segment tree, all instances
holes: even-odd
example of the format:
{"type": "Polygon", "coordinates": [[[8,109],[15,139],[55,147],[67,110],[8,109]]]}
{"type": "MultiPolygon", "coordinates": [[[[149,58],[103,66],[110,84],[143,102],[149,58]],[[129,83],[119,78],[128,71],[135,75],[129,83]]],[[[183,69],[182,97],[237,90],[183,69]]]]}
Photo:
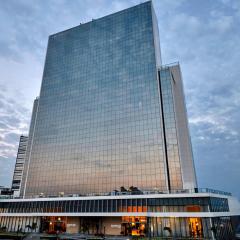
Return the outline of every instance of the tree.
{"type": "Polygon", "coordinates": [[[135,195],[138,194],[142,194],[142,190],[141,192],[137,187],[131,186],[128,191],[132,193],[131,194],[135,195]]]}
{"type": "Polygon", "coordinates": [[[121,192],[127,192],[127,189],[123,186],[121,186],[120,189],[121,192]]]}

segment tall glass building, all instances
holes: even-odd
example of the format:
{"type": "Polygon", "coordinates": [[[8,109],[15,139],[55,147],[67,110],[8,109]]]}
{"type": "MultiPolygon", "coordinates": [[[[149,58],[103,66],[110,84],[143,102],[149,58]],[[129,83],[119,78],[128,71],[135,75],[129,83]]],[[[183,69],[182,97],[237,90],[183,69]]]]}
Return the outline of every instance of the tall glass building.
{"type": "Polygon", "coordinates": [[[21,135],[19,141],[18,151],[17,154],[15,166],[13,175],[12,186],[11,188],[13,192],[14,190],[14,196],[19,196],[20,192],[20,188],[23,175],[24,164],[26,152],[27,147],[28,137],[26,136],[21,135]]]}
{"type": "Polygon", "coordinates": [[[153,190],[166,191],[174,189],[192,188],[196,187],[196,180],[193,163],[191,146],[188,129],[180,69],[178,65],[174,67],[162,67],[161,62],[157,21],[151,2],[147,2],[128,9],[78,26],[50,36],[49,38],[40,96],[34,107],[21,192],[21,196],[33,196],[42,193],[49,195],[55,195],[61,192],[68,194],[104,193],[113,191],[122,187],[128,189],[131,185],[141,190],[153,190]]]}
{"type": "MultiPolygon", "coordinates": [[[[29,135],[25,148],[23,177],[21,179],[20,198],[8,199],[0,199],[0,231],[13,231],[40,232],[42,238],[49,238],[49,234],[68,234],[60,237],[65,239],[88,238],[89,234],[96,235],[101,239],[105,236],[112,235],[111,239],[117,239],[116,235],[129,236],[137,236],[146,239],[161,237],[169,239],[232,239],[239,223],[240,207],[237,201],[228,193],[214,190],[197,188],[183,89],[180,64],[161,65],[161,59],[157,21],[152,5],[149,1],[133,7],[50,36],[47,51],[40,95],[34,103],[29,135]]],[[[35,234],[29,238],[36,239],[35,234]]]]}

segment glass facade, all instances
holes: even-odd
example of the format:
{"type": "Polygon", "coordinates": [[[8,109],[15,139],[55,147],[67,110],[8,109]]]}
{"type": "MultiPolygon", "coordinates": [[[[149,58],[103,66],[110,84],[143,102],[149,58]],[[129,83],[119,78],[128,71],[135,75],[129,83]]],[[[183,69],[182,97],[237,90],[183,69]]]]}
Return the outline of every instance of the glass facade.
{"type": "Polygon", "coordinates": [[[27,136],[22,136],[24,135],[20,136],[20,137],[18,149],[16,161],[13,177],[12,184],[12,190],[14,191],[14,195],[17,196],[18,196],[20,192],[20,188],[23,174],[24,164],[26,153],[28,138],[27,136]]]}
{"type": "Polygon", "coordinates": [[[112,226],[118,226],[117,231],[114,235],[136,235],[150,237],[175,237],[183,239],[214,239],[213,236],[217,239],[232,239],[233,231],[230,217],[223,215],[229,213],[228,199],[221,197],[162,197],[164,198],[150,197],[146,198],[138,196],[137,198],[111,197],[106,198],[97,197],[93,199],[84,198],[52,199],[4,200],[0,201],[0,225],[7,228],[8,230],[17,231],[17,226],[24,227],[29,223],[37,223],[39,232],[53,232],[57,230],[56,228],[61,227],[61,232],[69,231],[68,226],[77,226],[76,232],[84,233],[84,230],[87,225],[90,234],[97,234],[96,225],[99,225],[100,232],[112,233],[112,226]],[[207,212],[218,213],[224,216],[217,216],[211,218],[207,217],[207,212]],[[174,217],[174,213],[186,213],[186,217],[174,217]],[[171,215],[162,217],[151,215],[160,213],[171,215]]]}
{"type": "Polygon", "coordinates": [[[169,188],[170,190],[183,189],[192,189],[197,188],[197,184],[191,144],[189,132],[187,114],[184,96],[183,85],[180,66],[178,63],[168,65],[159,67],[159,82],[161,103],[162,115],[163,129],[166,161],[168,176],[169,188]]]}
{"type": "Polygon", "coordinates": [[[36,195],[42,192],[52,194],[61,192],[70,193],[109,192],[122,186],[127,188],[133,185],[142,189],[158,188],[156,189],[167,190],[160,112],[154,41],[152,10],[151,1],[121,12],[87,23],[66,31],[50,36],[48,46],[34,134],[26,182],[26,196],[36,195]]]}
{"type": "MultiPolygon", "coordinates": [[[[58,195],[60,191],[66,194],[75,194],[104,193],[113,191],[122,187],[127,189],[132,186],[145,190],[167,191],[171,189],[181,189],[185,186],[182,177],[180,156],[177,136],[177,126],[174,119],[173,93],[170,86],[169,72],[161,71],[161,79],[159,82],[158,68],[161,61],[157,21],[151,1],[139,5],[50,36],[49,39],[40,95],[35,104],[30,130],[28,147],[21,191],[21,195],[25,197],[32,197],[40,194],[49,195],[58,195]]],[[[194,182],[190,188],[196,187],[194,182]]]]}
{"type": "Polygon", "coordinates": [[[169,184],[171,189],[180,189],[183,187],[181,169],[179,152],[177,134],[177,130],[175,112],[173,95],[172,86],[172,78],[170,68],[165,68],[160,71],[160,86],[162,106],[163,117],[164,125],[163,123],[164,132],[164,136],[166,147],[166,155],[168,166],[169,180],[169,184]]]}
{"type": "Polygon", "coordinates": [[[156,198],[120,199],[98,199],[88,200],[82,199],[76,200],[72,199],[66,200],[60,200],[62,199],[43,201],[44,200],[32,201],[18,201],[0,202],[0,213],[65,213],[94,213],[101,212],[99,213],[130,212],[210,212],[228,212],[229,210],[228,202],[226,198],[218,198],[200,197],[196,198],[187,197],[183,198],[156,198]]]}
{"type": "Polygon", "coordinates": [[[37,117],[38,108],[39,98],[35,98],[32,111],[32,115],[30,125],[28,140],[26,150],[24,162],[24,166],[23,170],[22,179],[20,187],[20,196],[25,195],[26,184],[26,180],[28,176],[28,169],[29,169],[32,149],[35,126],[37,117]]]}
{"type": "Polygon", "coordinates": [[[12,231],[16,231],[20,228],[24,229],[28,225],[36,224],[37,231],[54,234],[58,231],[72,233],[71,227],[75,226],[75,233],[85,233],[97,235],[101,233],[104,235],[115,235],[133,236],[153,238],[156,237],[165,237],[181,239],[233,239],[233,232],[232,217],[228,216],[229,212],[228,198],[224,197],[202,196],[161,197],[137,195],[133,196],[115,196],[83,197],[40,199],[7,199],[0,201],[0,227],[12,231]]]}
{"type": "Polygon", "coordinates": [[[165,218],[156,217],[152,218],[149,218],[148,225],[149,232],[148,235],[150,238],[159,237],[166,237],[162,239],[171,239],[175,238],[184,240],[185,239],[202,239],[206,240],[215,239],[223,239],[221,240],[230,239],[234,239],[233,235],[233,231],[230,217],[208,218],[165,218]],[[216,222],[216,233],[214,233],[211,226],[211,222],[216,222]]]}
{"type": "Polygon", "coordinates": [[[79,232],[83,234],[89,233],[93,235],[99,235],[99,233],[110,233],[112,230],[111,226],[106,223],[113,222],[115,226],[120,226],[115,231],[116,235],[137,235],[136,229],[142,230],[137,238],[144,239],[160,239],[171,239],[175,238],[184,240],[189,239],[200,239],[204,240],[217,239],[227,240],[228,239],[235,239],[230,217],[217,217],[211,218],[203,217],[199,218],[191,217],[145,217],[133,216],[118,218],[120,217],[67,217],[61,216],[43,217],[30,216],[26,217],[0,217],[1,224],[1,228],[16,232],[20,229],[26,232],[34,231],[25,227],[27,226],[35,226],[35,231],[40,232],[48,232],[53,234],[60,230],[61,233],[66,231],[71,233],[72,226],[76,226],[79,232]],[[100,228],[95,228],[97,224],[100,228]]]}

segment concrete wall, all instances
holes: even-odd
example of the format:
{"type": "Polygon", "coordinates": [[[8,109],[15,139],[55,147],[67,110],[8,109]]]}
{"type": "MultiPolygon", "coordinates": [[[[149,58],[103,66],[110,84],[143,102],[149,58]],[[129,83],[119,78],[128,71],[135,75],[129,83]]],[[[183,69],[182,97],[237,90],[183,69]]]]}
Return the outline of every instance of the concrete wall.
{"type": "Polygon", "coordinates": [[[73,234],[74,233],[79,233],[80,229],[80,218],[78,217],[67,217],[67,219],[66,232],[69,233],[73,234]]]}
{"type": "Polygon", "coordinates": [[[108,235],[120,235],[121,229],[121,217],[113,217],[109,218],[103,218],[102,221],[102,232],[104,232],[104,226],[105,228],[105,234],[108,235]]]}

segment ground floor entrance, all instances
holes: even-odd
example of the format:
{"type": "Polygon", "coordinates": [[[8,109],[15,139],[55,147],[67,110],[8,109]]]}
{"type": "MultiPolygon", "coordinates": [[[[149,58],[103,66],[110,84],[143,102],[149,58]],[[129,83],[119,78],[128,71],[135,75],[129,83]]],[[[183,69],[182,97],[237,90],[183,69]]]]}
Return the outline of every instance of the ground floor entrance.
{"type": "Polygon", "coordinates": [[[128,236],[138,236],[143,237],[147,235],[147,217],[136,217],[133,216],[129,217],[122,217],[121,228],[121,235],[128,236]]]}
{"type": "Polygon", "coordinates": [[[143,216],[134,216],[112,217],[41,217],[41,227],[39,231],[52,234],[57,233],[80,233],[93,235],[100,236],[107,235],[132,236],[145,237],[149,236],[153,237],[162,236],[166,237],[179,236],[189,237],[196,238],[202,238],[211,235],[210,224],[209,219],[195,218],[150,218],[143,216]]]}
{"type": "Polygon", "coordinates": [[[0,227],[3,232],[32,232],[36,233],[39,232],[45,234],[77,234],[101,236],[129,236],[146,237],[150,238],[159,237],[181,238],[186,239],[190,238],[193,239],[214,239],[231,239],[233,231],[230,217],[218,217],[214,218],[198,217],[157,217],[135,216],[98,216],[94,217],[66,216],[54,216],[30,217],[26,216],[20,217],[13,216],[15,217],[2,216],[0,219],[0,227]]]}
{"type": "Polygon", "coordinates": [[[41,220],[41,232],[45,232],[51,234],[58,233],[62,233],[66,232],[67,217],[59,217],[51,216],[49,217],[42,217],[41,220]]]}
{"type": "Polygon", "coordinates": [[[129,217],[41,217],[41,232],[53,234],[56,233],[80,233],[96,235],[111,235],[134,236],[139,236],[143,237],[147,235],[147,217],[138,217],[133,216],[129,217]]]}
{"type": "Polygon", "coordinates": [[[203,237],[203,233],[202,224],[201,218],[189,218],[189,228],[190,236],[193,237],[203,237]]]}

